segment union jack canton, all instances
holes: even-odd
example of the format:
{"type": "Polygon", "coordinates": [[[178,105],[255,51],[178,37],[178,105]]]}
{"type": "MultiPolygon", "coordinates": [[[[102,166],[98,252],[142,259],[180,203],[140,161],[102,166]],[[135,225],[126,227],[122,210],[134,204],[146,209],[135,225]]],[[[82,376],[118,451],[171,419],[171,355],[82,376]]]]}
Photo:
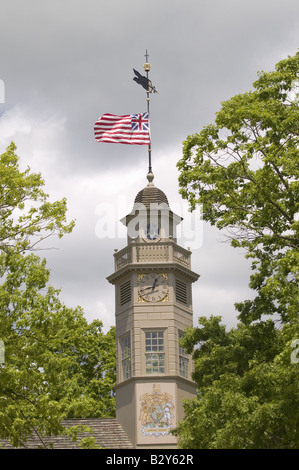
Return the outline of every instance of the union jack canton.
{"type": "Polygon", "coordinates": [[[134,131],[141,130],[145,131],[149,131],[149,124],[148,113],[144,113],[142,114],[135,114],[131,115],[131,122],[132,130],[134,131]]]}

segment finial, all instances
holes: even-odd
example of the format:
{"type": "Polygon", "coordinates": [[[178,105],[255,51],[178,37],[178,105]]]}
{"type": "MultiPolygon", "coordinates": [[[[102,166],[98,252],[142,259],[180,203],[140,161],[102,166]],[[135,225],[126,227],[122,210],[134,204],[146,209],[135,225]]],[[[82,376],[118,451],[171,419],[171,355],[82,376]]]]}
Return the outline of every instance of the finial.
{"type": "Polygon", "coordinates": [[[155,175],[151,172],[148,172],[147,176],[148,182],[149,182],[147,186],[154,186],[153,182],[154,176],[155,175]]]}
{"type": "Polygon", "coordinates": [[[146,59],[146,63],[144,64],[143,65],[145,71],[148,72],[150,71],[151,65],[148,61],[149,56],[147,50],[146,51],[145,57],[146,59]]]}

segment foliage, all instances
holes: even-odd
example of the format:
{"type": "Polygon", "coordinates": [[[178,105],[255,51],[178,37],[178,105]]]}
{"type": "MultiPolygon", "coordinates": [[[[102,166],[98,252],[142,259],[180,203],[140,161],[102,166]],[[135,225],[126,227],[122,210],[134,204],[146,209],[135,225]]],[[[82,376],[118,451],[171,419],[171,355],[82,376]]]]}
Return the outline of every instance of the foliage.
{"type": "Polygon", "coordinates": [[[299,321],[284,326],[281,330],[277,329],[273,321],[260,322],[249,325],[241,324],[227,333],[224,326],[220,325],[220,317],[212,317],[208,319],[202,316],[199,320],[200,327],[189,330],[181,342],[189,353],[196,347],[194,354],[196,371],[194,377],[198,385],[198,398],[185,402],[185,418],[176,430],[181,448],[250,449],[298,448],[299,444],[299,361],[292,361],[292,340],[299,337],[299,321]]]}
{"type": "Polygon", "coordinates": [[[61,237],[66,233],[70,233],[74,226],[74,221],[66,224],[66,198],[52,203],[48,201],[48,194],[44,193],[42,188],[44,182],[40,174],[31,173],[29,167],[23,172],[20,171],[18,157],[15,152],[16,148],[15,144],[11,143],[6,152],[0,156],[0,247],[2,252],[21,252],[25,250],[32,249],[40,242],[51,235],[56,234],[61,237]]]}
{"type": "Polygon", "coordinates": [[[198,385],[198,398],[185,403],[185,418],[176,430],[181,448],[299,448],[299,412],[299,369],[298,350],[292,350],[299,342],[298,297],[299,261],[298,245],[299,239],[299,187],[298,183],[299,141],[299,108],[298,95],[299,53],[280,62],[272,73],[261,72],[251,92],[236,96],[223,103],[220,111],[216,115],[215,124],[208,125],[198,134],[189,136],[184,143],[183,158],[179,161],[181,194],[189,201],[192,210],[198,204],[203,204],[203,218],[210,223],[229,232],[232,246],[245,248],[247,257],[252,259],[252,273],[249,286],[257,292],[255,298],[235,304],[241,323],[229,332],[220,323],[220,317],[199,318],[199,328],[189,329],[181,343],[193,355],[195,362],[194,378],[198,385]]]}
{"type": "Polygon", "coordinates": [[[98,446],[95,441],[95,437],[93,436],[79,437],[80,432],[82,436],[82,433],[86,434],[91,433],[93,432],[91,428],[85,425],[73,425],[69,427],[64,427],[63,431],[61,434],[67,435],[73,442],[78,442],[78,447],[82,449],[100,449],[103,447],[98,446]]]}
{"type": "Polygon", "coordinates": [[[66,200],[49,203],[48,198],[42,190],[43,182],[40,175],[31,174],[29,169],[22,173],[19,169],[14,143],[7,150],[0,158],[0,216],[1,220],[0,237],[0,337],[5,347],[5,360],[0,366],[0,439],[9,439],[14,446],[26,446],[26,439],[34,433],[39,438],[42,446],[44,436],[63,433],[61,422],[64,418],[95,417],[109,417],[115,414],[114,392],[115,376],[115,332],[113,327],[106,335],[102,330],[102,324],[99,320],[88,324],[81,308],[68,308],[59,300],[59,291],[48,284],[50,274],[45,261],[32,252],[40,241],[55,233],[60,236],[71,231],[74,223],[66,224],[66,200]]]}
{"type": "Polygon", "coordinates": [[[220,229],[226,228],[231,234],[231,242],[233,246],[246,248],[248,257],[254,259],[252,266],[254,273],[251,277],[250,286],[259,293],[254,301],[249,301],[236,305],[244,322],[259,319],[265,313],[278,313],[283,321],[293,320],[298,314],[298,258],[299,222],[295,216],[299,211],[299,185],[298,181],[299,169],[299,107],[298,98],[299,52],[294,56],[279,62],[273,72],[259,74],[259,78],[253,85],[253,91],[238,95],[223,103],[221,109],[216,115],[215,124],[208,125],[198,134],[189,136],[184,143],[183,158],[177,163],[180,170],[179,181],[183,197],[188,199],[192,209],[198,204],[203,204],[203,218],[220,229]]]}

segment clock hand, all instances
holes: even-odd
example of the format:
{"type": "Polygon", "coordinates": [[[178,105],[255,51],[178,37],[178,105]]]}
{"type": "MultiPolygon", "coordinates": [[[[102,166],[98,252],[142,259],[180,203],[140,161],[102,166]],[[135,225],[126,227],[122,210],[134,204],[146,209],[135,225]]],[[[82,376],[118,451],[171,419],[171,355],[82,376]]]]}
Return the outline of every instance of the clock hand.
{"type": "Polygon", "coordinates": [[[153,289],[153,287],[149,286],[151,287],[144,287],[140,289],[140,292],[142,292],[146,290],[153,289]]]}
{"type": "Polygon", "coordinates": [[[156,286],[158,279],[159,278],[155,278],[155,279],[154,283],[152,287],[152,292],[156,286]]]}

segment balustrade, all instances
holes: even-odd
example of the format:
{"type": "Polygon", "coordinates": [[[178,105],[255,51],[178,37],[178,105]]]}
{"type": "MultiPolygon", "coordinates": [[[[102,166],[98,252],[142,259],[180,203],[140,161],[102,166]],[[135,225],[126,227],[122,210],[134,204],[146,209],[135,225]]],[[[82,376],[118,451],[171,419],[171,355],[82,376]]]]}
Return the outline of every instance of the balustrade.
{"type": "Polygon", "coordinates": [[[169,263],[176,262],[186,267],[191,268],[191,252],[178,245],[172,240],[166,241],[152,242],[131,242],[128,246],[121,250],[115,252],[115,270],[117,271],[127,265],[134,263],[140,263],[144,264],[149,263],[169,263]]]}

